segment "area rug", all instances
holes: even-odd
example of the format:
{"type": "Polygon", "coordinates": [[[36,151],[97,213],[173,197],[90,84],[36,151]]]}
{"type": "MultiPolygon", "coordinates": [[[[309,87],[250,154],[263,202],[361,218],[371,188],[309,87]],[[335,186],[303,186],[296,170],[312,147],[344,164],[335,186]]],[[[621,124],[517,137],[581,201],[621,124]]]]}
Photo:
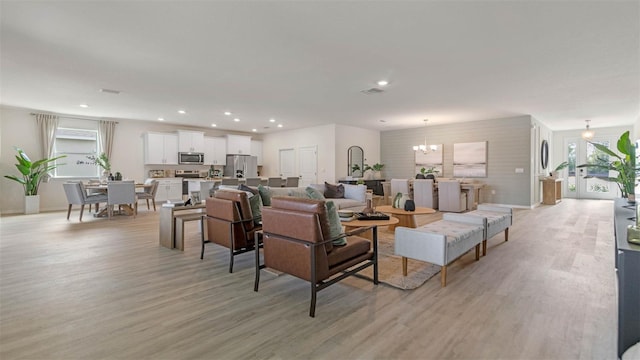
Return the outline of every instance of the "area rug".
{"type": "MultiPolygon", "coordinates": [[[[408,269],[406,277],[402,275],[402,264],[401,257],[394,255],[394,236],[393,232],[388,231],[386,227],[382,227],[378,229],[378,250],[379,280],[383,283],[399,289],[408,290],[418,288],[431,278],[440,272],[440,266],[416,260],[408,259],[408,269]]],[[[371,277],[374,270],[370,267],[362,271],[362,274],[371,277]]]]}

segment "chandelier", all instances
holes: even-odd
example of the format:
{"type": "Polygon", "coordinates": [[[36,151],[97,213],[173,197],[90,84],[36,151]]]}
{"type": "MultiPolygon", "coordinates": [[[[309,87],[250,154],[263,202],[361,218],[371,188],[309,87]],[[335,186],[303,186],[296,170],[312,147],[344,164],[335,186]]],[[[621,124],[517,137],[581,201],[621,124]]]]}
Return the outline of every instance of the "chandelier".
{"type": "Polygon", "coordinates": [[[583,131],[581,135],[583,139],[588,141],[592,140],[595,134],[593,130],[590,130],[590,125],[589,127],[590,120],[585,120],[586,124],[586,129],[583,131]]]}
{"type": "MultiPolygon", "coordinates": [[[[416,145],[413,146],[413,150],[416,151],[421,151],[425,154],[432,152],[437,150],[437,145],[427,145],[427,140],[425,134],[425,140],[424,144],[416,145]]],[[[425,129],[427,124],[428,119],[424,119],[425,129]]]]}

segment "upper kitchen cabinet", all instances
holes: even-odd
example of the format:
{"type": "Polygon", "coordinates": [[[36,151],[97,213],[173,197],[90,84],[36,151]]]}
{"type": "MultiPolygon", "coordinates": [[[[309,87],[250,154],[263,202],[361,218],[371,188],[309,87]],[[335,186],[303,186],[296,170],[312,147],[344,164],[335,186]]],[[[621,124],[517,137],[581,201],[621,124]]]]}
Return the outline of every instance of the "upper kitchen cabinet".
{"type": "Polygon", "coordinates": [[[204,143],[204,132],[193,131],[179,130],[178,133],[178,140],[179,152],[192,152],[203,153],[205,148],[204,143]]]}
{"type": "Polygon", "coordinates": [[[251,136],[235,135],[227,135],[227,149],[226,154],[234,154],[251,155],[251,136]]]}
{"type": "Polygon", "coordinates": [[[178,135],[167,133],[155,133],[149,132],[144,135],[144,152],[145,150],[144,156],[145,164],[153,164],[178,165],[178,135]]]}
{"type": "Polygon", "coordinates": [[[205,150],[204,152],[205,156],[204,157],[205,165],[226,165],[226,139],[223,137],[204,137],[204,146],[205,150]]]}
{"type": "Polygon", "coordinates": [[[257,165],[262,167],[263,163],[263,158],[262,154],[263,150],[263,145],[261,140],[251,140],[251,155],[257,157],[257,165]]]}

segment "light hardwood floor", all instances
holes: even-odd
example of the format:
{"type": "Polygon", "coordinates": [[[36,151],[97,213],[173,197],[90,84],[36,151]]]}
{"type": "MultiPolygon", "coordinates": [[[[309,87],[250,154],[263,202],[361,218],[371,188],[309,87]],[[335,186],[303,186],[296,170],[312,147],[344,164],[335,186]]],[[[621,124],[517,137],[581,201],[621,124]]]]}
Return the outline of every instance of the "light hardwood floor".
{"type": "Polygon", "coordinates": [[[441,288],[437,275],[415,291],[405,291],[353,277],[319,292],[316,318],[308,317],[309,284],[289,276],[262,275],[260,293],[253,292],[253,253],[236,256],[235,273],[228,274],[228,250],[209,244],[201,262],[196,224],[189,222],[185,253],[158,247],[158,215],[141,208],[137,218],[93,219],[89,214],[81,224],[75,211],[67,222],[65,212],[0,217],[0,359],[233,359],[266,358],[290,359],[311,358],[336,359],[371,358],[434,359],[615,359],[616,330],[616,295],[611,201],[564,199],[560,204],[518,211],[507,243],[501,233],[489,241],[488,255],[476,262],[471,251],[449,268],[447,288],[441,288]]]}

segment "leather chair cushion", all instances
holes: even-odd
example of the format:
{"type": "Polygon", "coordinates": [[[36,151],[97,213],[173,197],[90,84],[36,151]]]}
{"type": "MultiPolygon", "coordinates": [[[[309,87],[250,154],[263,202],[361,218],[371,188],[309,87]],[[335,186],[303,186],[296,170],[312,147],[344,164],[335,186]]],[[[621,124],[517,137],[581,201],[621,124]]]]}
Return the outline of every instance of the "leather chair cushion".
{"type": "Polygon", "coordinates": [[[370,240],[362,238],[355,236],[351,236],[353,237],[349,237],[349,241],[346,246],[334,247],[332,252],[327,255],[328,264],[330,268],[338,265],[344,262],[359,256],[365,254],[370,251],[371,244],[370,240]]]}
{"type": "MultiPolygon", "coordinates": [[[[272,208],[318,214],[322,235],[324,239],[330,239],[330,226],[326,206],[324,201],[318,200],[300,198],[282,197],[273,197],[271,200],[271,204],[272,208]],[[295,198],[295,202],[291,200],[295,198]]],[[[324,245],[327,253],[331,252],[333,248],[333,244],[329,242],[324,245]]]]}

